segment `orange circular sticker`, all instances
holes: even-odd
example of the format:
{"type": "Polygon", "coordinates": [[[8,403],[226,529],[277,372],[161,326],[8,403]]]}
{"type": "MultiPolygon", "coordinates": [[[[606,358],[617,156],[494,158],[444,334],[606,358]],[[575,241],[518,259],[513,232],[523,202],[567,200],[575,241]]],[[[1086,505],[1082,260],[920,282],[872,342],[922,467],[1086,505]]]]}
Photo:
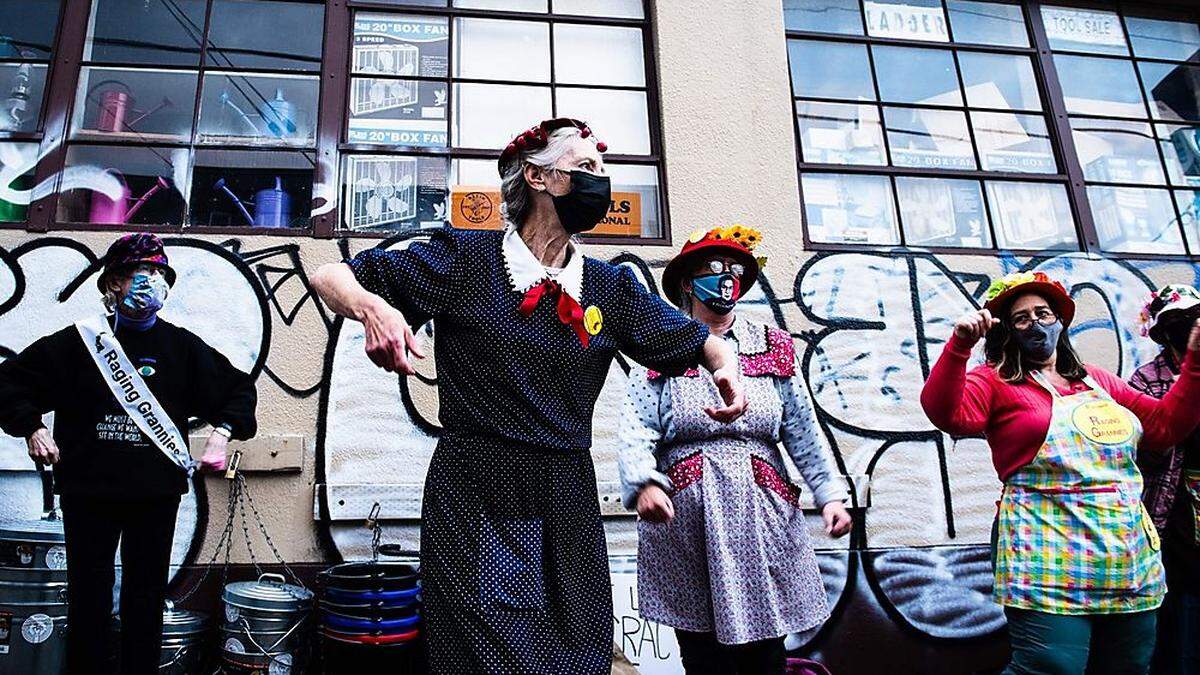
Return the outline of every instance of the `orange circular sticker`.
{"type": "Polygon", "coordinates": [[[1078,405],[1072,413],[1072,422],[1078,431],[1086,438],[1094,442],[1107,445],[1114,445],[1128,442],[1133,438],[1135,431],[1132,415],[1129,411],[1110,400],[1095,400],[1078,405]]]}

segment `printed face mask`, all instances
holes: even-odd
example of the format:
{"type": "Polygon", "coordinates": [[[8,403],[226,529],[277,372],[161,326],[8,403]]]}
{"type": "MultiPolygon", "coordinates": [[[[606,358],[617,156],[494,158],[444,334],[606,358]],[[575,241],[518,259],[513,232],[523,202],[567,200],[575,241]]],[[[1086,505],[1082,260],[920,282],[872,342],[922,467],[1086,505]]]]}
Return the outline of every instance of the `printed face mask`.
{"type": "Polygon", "coordinates": [[[567,233],[576,234],[593,229],[605,216],[610,208],[611,192],[611,185],[609,177],[596,175],[580,170],[566,172],[570,177],[571,191],[563,195],[552,196],[553,204],[560,221],[567,233]]]}
{"type": "Polygon", "coordinates": [[[1038,362],[1046,361],[1054,353],[1063,327],[1061,322],[1057,321],[1050,325],[1043,325],[1035,321],[1030,327],[1022,331],[1016,331],[1015,336],[1022,352],[1031,359],[1038,362]]]}
{"type": "Polygon", "coordinates": [[[733,310],[737,302],[740,283],[734,275],[726,273],[700,276],[692,279],[692,295],[699,301],[715,313],[722,315],[727,314],[733,310]]]}
{"type": "Polygon", "coordinates": [[[144,272],[139,272],[134,275],[129,292],[122,298],[121,304],[126,314],[132,318],[146,318],[157,313],[163,306],[169,292],[169,286],[161,274],[148,274],[144,272]]]}

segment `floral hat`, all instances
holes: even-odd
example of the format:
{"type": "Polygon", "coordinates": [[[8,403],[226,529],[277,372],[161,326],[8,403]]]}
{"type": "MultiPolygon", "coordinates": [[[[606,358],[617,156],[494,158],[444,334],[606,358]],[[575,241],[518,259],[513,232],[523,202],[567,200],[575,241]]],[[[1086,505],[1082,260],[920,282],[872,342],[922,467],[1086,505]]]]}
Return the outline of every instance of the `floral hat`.
{"type": "Polygon", "coordinates": [[[1014,272],[994,281],[986,291],[984,308],[990,311],[996,318],[1003,318],[1008,306],[1017,296],[1029,293],[1034,293],[1044,297],[1058,316],[1064,327],[1069,326],[1075,314],[1075,303],[1061,282],[1052,279],[1043,272],[1014,272]]]}
{"type": "Polygon", "coordinates": [[[161,268],[169,285],[174,285],[177,273],[170,265],[161,239],[152,233],[140,232],[122,236],[113,243],[102,258],[103,268],[97,280],[97,285],[101,292],[105,291],[105,284],[110,273],[120,272],[136,265],[146,264],[161,268]]]}
{"type": "Polygon", "coordinates": [[[761,267],[765,265],[767,259],[754,256],[753,250],[763,240],[759,230],[738,224],[726,227],[717,227],[693,232],[678,255],[669,262],[663,273],[663,286],[668,299],[680,307],[683,302],[680,287],[683,278],[694,266],[696,260],[706,255],[724,255],[738,260],[746,268],[739,285],[740,294],[744,295],[756,282],[761,267]]]}
{"type": "Polygon", "coordinates": [[[1141,327],[1141,334],[1152,339],[1159,344],[1163,344],[1162,327],[1161,323],[1165,316],[1173,312],[1183,312],[1200,306],[1200,291],[1191,286],[1180,284],[1169,284],[1151,293],[1147,303],[1140,313],[1138,320],[1141,327]]]}

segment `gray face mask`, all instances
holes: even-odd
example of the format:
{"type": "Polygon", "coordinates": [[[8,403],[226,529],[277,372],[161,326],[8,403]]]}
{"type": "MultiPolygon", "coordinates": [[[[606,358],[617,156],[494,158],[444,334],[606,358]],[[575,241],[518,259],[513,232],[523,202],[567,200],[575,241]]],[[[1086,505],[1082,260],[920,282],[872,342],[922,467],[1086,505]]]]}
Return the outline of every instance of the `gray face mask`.
{"type": "Polygon", "coordinates": [[[1054,352],[1063,328],[1061,320],[1049,325],[1044,325],[1035,321],[1027,329],[1013,332],[1023,354],[1033,360],[1039,362],[1046,361],[1054,352]]]}

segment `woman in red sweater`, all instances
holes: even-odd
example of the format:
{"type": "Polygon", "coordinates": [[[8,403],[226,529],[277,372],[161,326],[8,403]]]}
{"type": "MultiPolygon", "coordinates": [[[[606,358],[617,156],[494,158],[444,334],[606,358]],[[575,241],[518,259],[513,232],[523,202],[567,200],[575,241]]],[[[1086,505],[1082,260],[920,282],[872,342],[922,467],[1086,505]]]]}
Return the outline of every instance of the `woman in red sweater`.
{"type": "Polygon", "coordinates": [[[1200,422],[1200,322],[1193,326],[1180,378],[1161,401],[1137,392],[1111,373],[1083,363],[1066,337],[1076,306],[1062,285],[1040,273],[1010,273],[989,287],[984,308],[959,320],[921,395],[922,407],[939,429],[956,436],[985,435],[1003,486],[995,529],[995,600],[1005,607],[1013,655],[1005,674],[1145,674],[1154,645],[1155,612],[1166,592],[1157,534],[1141,503],[1142,479],[1134,460],[1139,448],[1173,446],[1200,422]],[[966,371],[972,347],[984,336],[986,364],[966,371]]]}

